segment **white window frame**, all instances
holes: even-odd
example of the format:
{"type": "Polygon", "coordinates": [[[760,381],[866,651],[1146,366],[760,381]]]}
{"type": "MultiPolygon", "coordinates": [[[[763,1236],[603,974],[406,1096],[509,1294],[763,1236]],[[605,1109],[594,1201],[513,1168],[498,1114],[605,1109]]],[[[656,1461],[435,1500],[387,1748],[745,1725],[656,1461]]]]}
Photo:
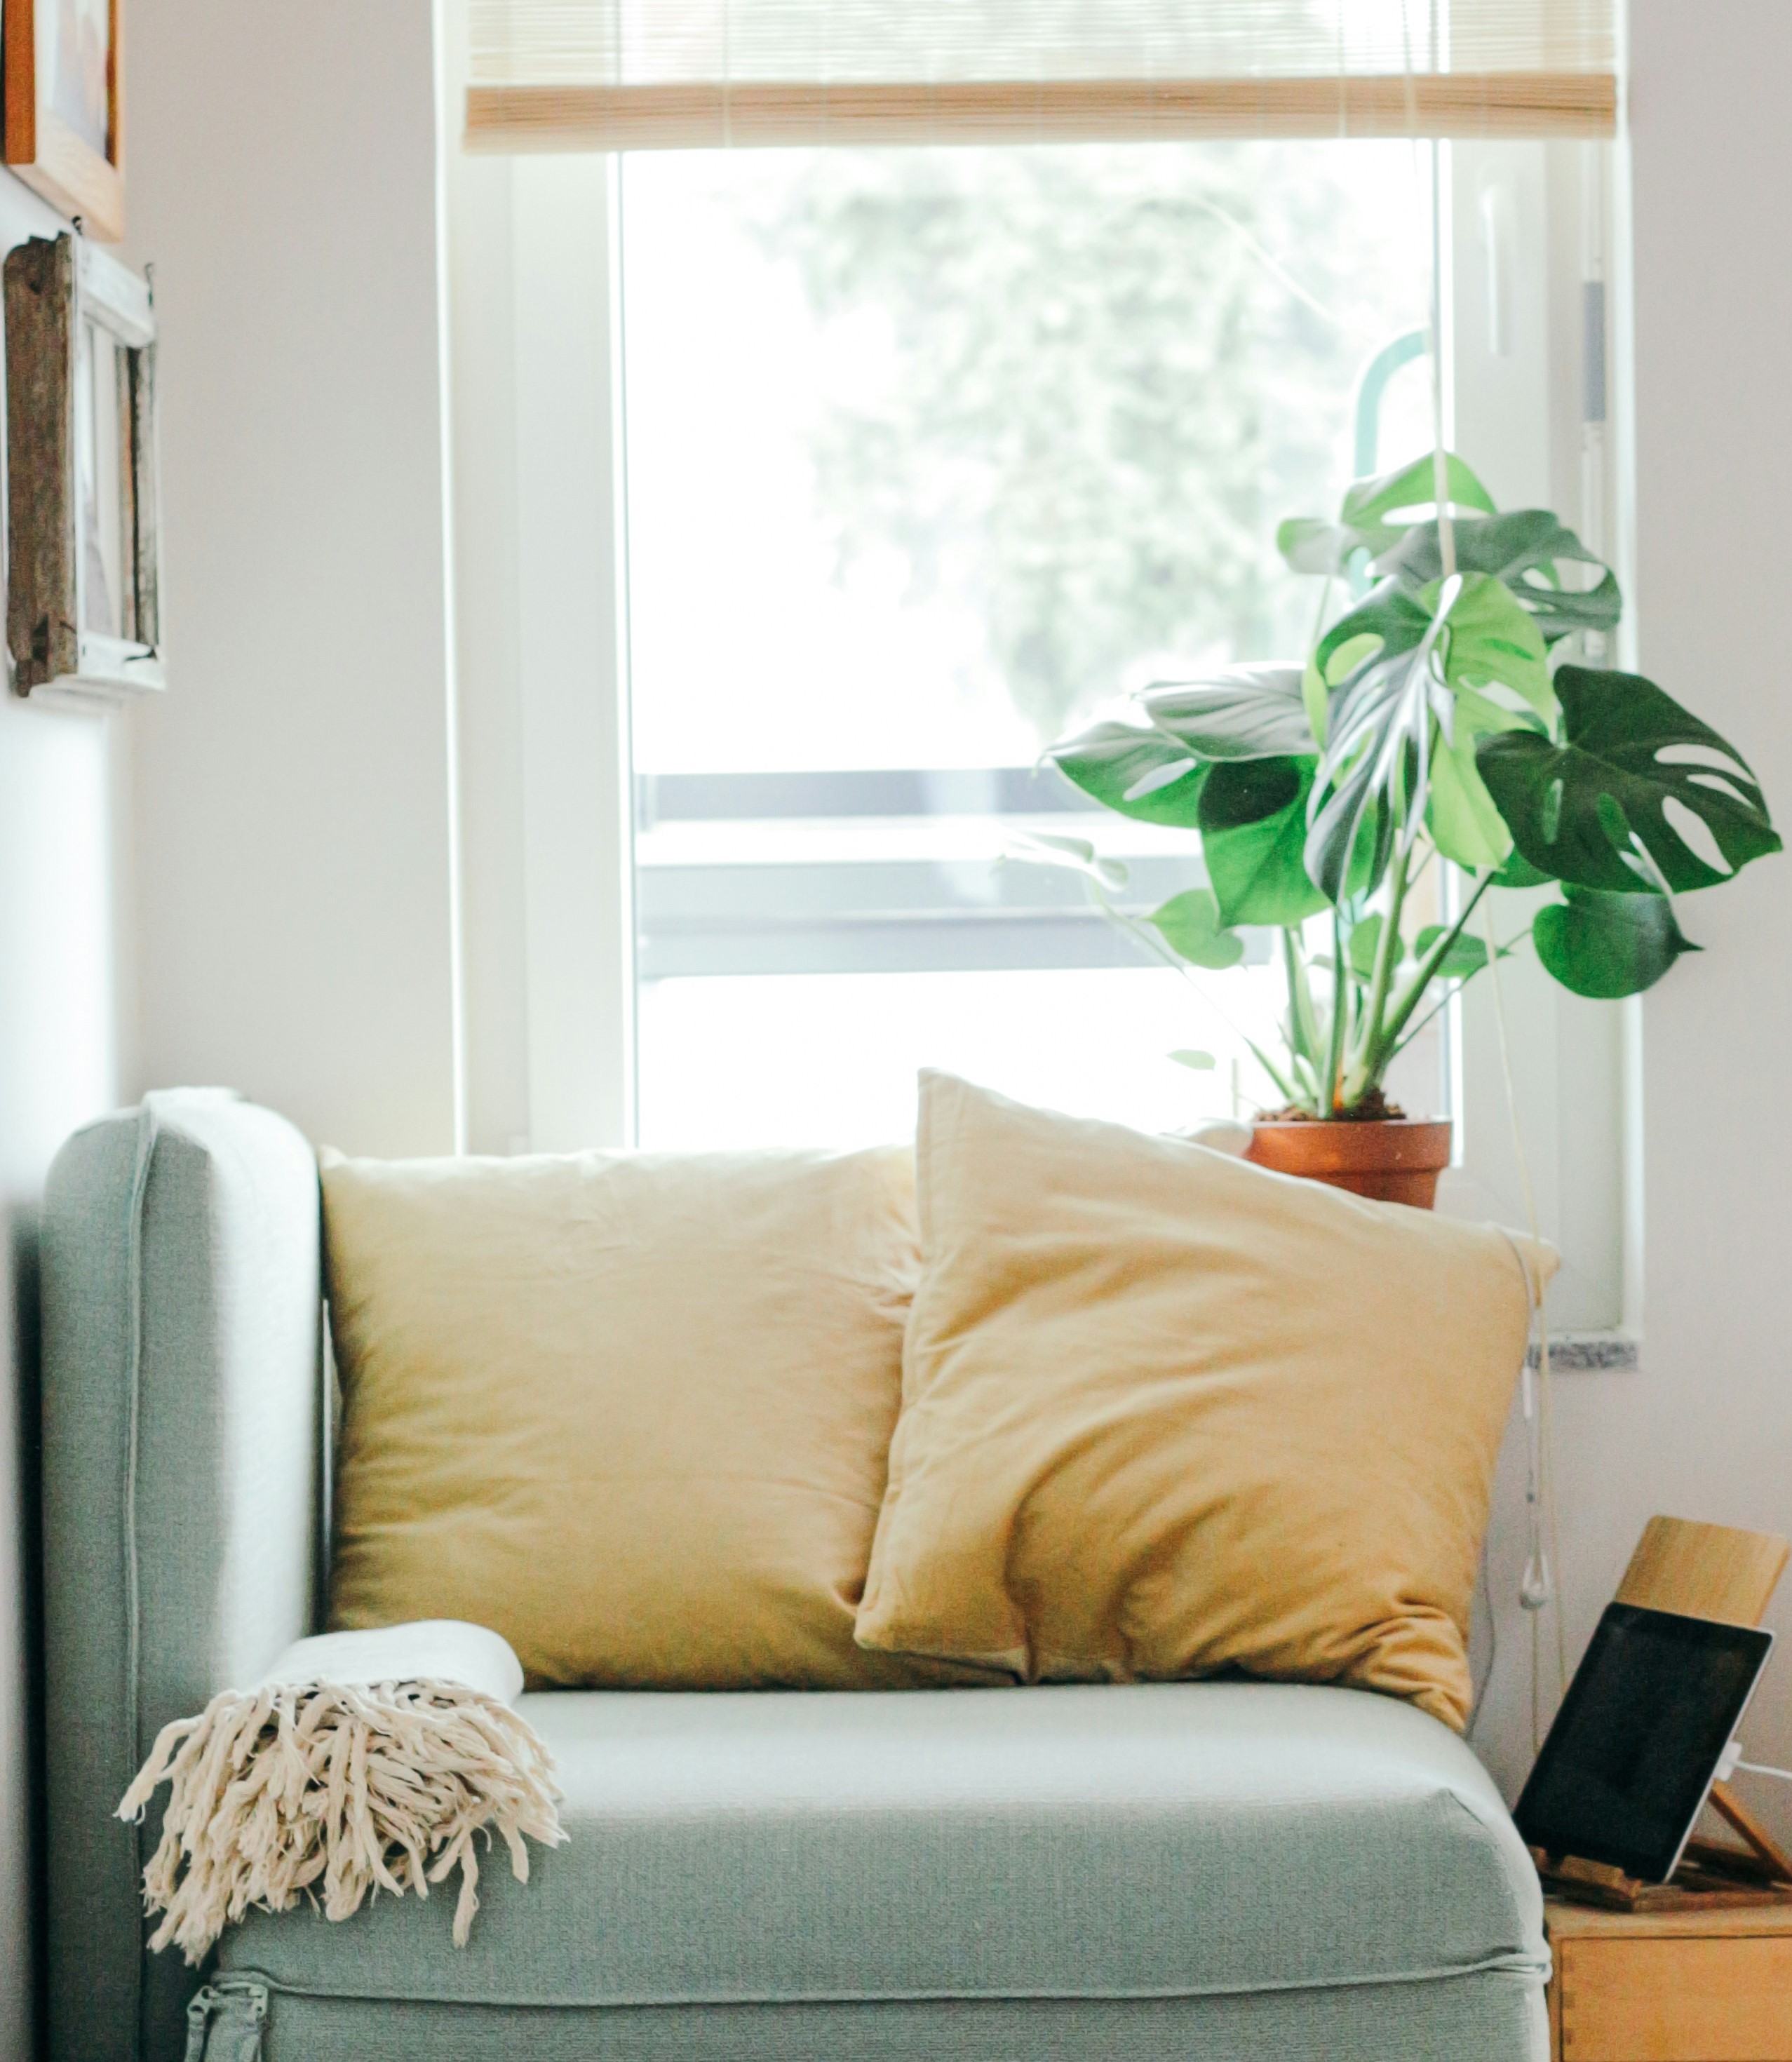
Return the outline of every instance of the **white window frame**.
{"type": "MultiPolygon", "coordinates": [[[[1619,469],[1630,442],[1621,421],[1586,421],[1590,398],[1610,416],[1609,397],[1629,391],[1614,371],[1610,316],[1628,306],[1613,222],[1623,175],[1622,146],[1453,142],[1443,151],[1445,217],[1452,224],[1445,290],[1449,433],[1502,507],[1549,506],[1614,567],[1628,603],[1634,586],[1619,469]],[[1605,349],[1588,354],[1590,284],[1606,314],[1605,349]]],[[[1611,1368],[1637,1365],[1641,1300],[1641,1003],[1591,1003],[1560,988],[1528,953],[1501,965],[1499,996],[1485,975],[1466,989],[1455,1012],[1453,1105],[1458,1120],[1458,1165],[1446,1179],[1445,1208],[1524,1226],[1533,1197],[1539,1226],[1565,1256],[1551,1294],[1552,1320],[1568,1332],[1563,1363],[1611,1368]],[[1498,1033],[1502,1001],[1525,1169],[1514,1144],[1498,1033]]],[[[1634,665],[1634,616],[1630,607],[1606,663],[1634,665]]]]}
{"type": "MultiPolygon", "coordinates": [[[[475,1151],[560,1150],[633,1143],[635,1014],[631,773],[628,738],[619,185],[613,160],[592,156],[467,158],[455,147],[466,0],[447,0],[445,196],[448,233],[464,920],[471,1143],[475,1151]]],[[[1620,153],[1573,144],[1534,145],[1516,170],[1509,146],[1446,145],[1442,173],[1453,253],[1445,294],[1449,434],[1484,471],[1501,506],[1553,506],[1613,561],[1628,595],[1628,539],[1601,511],[1622,509],[1618,424],[1590,438],[1578,418],[1584,279],[1603,279],[1614,314],[1624,305],[1604,197],[1584,205],[1580,188],[1620,153]]],[[[1572,1258],[1552,1295],[1556,1323],[1569,1330],[1567,1365],[1634,1366],[1641,1295],[1640,1008],[1582,1003],[1525,958],[1501,969],[1511,1065],[1538,1222],[1572,1258]]],[[[1445,1178],[1444,1208],[1523,1226],[1528,1212],[1503,1087],[1493,989],[1484,977],[1452,1012],[1453,1103],[1458,1121],[1458,1164],[1445,1178]]]]}
{"type": "Polygon", "coordinates": [[[467,0],[439,0],[442,203],[445,225],[456,681],[457,792],[467,1143],[474,1152],[557,1151],[631,1145],[634,1137],[635,928],[628,704],[615,164],[604,156],[475,157],[459,148],[467,54],[467,0]]]}

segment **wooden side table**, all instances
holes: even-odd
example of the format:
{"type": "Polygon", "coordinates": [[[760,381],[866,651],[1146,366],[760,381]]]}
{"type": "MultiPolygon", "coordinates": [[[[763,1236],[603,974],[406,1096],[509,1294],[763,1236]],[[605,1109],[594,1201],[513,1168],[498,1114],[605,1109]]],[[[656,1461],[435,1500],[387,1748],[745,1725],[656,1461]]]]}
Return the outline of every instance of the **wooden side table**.
{"type": "Polygon", "coordinates": [[[1546,1925],[1556,1964],[1548,1996],[1553,2062],[1792,2062],[1792,1906],[1766,1905],[1701,1912],[1625,1912],[1600,1910],[1550,1900],[1545,1904],[1546,1925]]]}
{"type": "MultiPolygon", "coordinates": [[[[1640,1908],[1612,1909],[1548,1898],[1545,1917],[1556,1965],[1547,1996],[1553,2062],[1792,2062],[1792,1904],[1726,1902],[1735,1892],[1713,1887],[1712,1872],[1768,1883],[1792,1881],[1792,1863],[1725,1786],[1714,1785],[1712,1804],[1748,1844],[1748,1853],[1695,1839],[1674,1885],[1657,1887],[1630,1883],[1616,1871],[1585,1863],[1559,1864],[1594,1879],[1582,1891],[1640,1908]]],[[[1758,1624],[1792,1552],[1785,1538],[1658,1515],[1650,1521],[1618,1594],[1619,1602],[1737,1624],[1758,1624]]]]}

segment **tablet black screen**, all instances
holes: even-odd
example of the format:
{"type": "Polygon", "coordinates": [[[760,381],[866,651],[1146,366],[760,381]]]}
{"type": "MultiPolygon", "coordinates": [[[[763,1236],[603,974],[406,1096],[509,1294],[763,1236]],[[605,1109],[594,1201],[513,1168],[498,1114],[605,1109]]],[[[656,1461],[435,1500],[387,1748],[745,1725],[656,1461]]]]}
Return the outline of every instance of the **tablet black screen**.
{"type": "Polygon", "coordinates": [[[1514,1816],[1525,1842],[1557,1856],[1573,1855],[1615,1866],[1645,1881],[1666,1880],[1773,1643],[1770,1634],[1614,1603],[1607,1608],[1519,1801],[1514,1816]]]}

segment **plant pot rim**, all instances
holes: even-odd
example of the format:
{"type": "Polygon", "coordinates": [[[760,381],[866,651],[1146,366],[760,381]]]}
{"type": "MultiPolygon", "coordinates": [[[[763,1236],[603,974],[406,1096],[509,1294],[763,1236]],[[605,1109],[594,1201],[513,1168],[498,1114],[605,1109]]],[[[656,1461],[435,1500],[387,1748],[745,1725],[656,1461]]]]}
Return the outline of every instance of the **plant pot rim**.
{"type": "Polygon", "coordinates": [[[1440,1171],[1450,1163],[1453,1129],[1452,1120],[1401,1118],[1373,1119],[1279,1120],[1254,1125],[1253,1145],[1246,1157],[1281,1171],[1310,1175],[1333,1173],[1366,1173],[1382,1170],[1440,1171]]]}
{"type": "Polygon", "coordinates": [[[1452,1128],[1453,1119],[1402,1117],[1260,1118],[1250,1120],[1252,1129],[1281,1132],[1405,1130],[1447,1130],[1452,1128]]]}

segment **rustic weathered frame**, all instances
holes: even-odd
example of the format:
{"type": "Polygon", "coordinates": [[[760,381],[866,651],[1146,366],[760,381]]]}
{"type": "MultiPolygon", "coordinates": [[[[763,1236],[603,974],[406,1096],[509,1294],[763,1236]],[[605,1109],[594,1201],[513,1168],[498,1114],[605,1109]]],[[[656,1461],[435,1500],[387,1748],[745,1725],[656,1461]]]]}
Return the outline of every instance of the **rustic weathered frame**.
{"type": "Polygon", "coordinates": [[[8,641],[16,691],[73,690],[110,699],[164,687],[160,648],[159,553],[160,510],[157,451],[154,312],[148,283],[82,239],[66,234],[54,239],[31,239],[8,254],[4,267],[8,458],[8,641]],[[89,628],[86,557],[81,532],[81,479],[98,476],[90,443],[95,431],[76,403],[82,381],[90,379],[91,331],[98,329],[118,343],[122,636],[89,628]]]}
{"type": "Polygon", "coordinates": [[[51,16],[58,0],[3,0],[4,158],[9,167],[62,214],[79,220],[86,233],[106,242],[118,242],[124,235],[124,196],[122,32],[122,0],[109,0],[108,150],[99,154],[48,105],[48,68],[39,64],[41,16],[51,16]]]}

